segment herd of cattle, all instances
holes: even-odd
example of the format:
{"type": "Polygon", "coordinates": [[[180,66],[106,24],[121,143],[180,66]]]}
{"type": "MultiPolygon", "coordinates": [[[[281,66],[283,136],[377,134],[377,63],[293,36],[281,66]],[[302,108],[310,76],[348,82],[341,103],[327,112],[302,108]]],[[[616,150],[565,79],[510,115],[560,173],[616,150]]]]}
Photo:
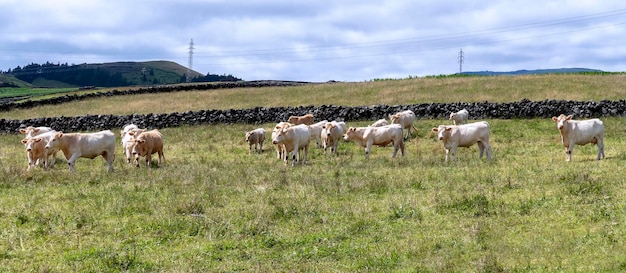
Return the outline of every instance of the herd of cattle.
{"type": "MultiPolygon", "coordinates": [[[[285,122],[278,122],[271,131],[271,141],[276,150],[276,156],[288,165],[290,157],[294,166],[298,161],[305,165],[310,145],[314,143],[326,153],[335,154],[340,140],[353,141],[365,149],[365,155],[367,159],[373,146],[385,146],[392,144],[394,148],[392,158],[396,157],[399,150],[405,156],[405,141],[410,135],[411,129],[418,130],[414,126],[415,115],[410,109],[389,116],[390,122],[385,119],[378,120],[366,127],[347,127],[343,121],[321,121],[314,124],[314,117],[311,113],[303,116],[292,116],[285,122]]],[[[44,168],[50,167],[54,164],[57,152],[62,151],[69,166],[70,171],[74,172],[74,164],[77,158],[94,158],[101,155],[108,164],[108,171],[112,171],[115,154],[116,140],[115,134],[109,130],[93,133],[65,133],[56,131],[48,127],[27,127],[19,130],[26,137],[20,141],[25,145],[28,162],[28,170],[42,162],[44,168]]],[[[458,147],[470,147],[477,143],[479,150],[479,159],[486,153],[486,158],[491,159],[490,131],[489,124],[485,121],[467,123],[469,116],[468,111],[464,109],[450,114],[449,118],[455,125],[440,125],[432,130],[442,143],[445,150],[445,160],[454,159],[458,147]]],[[[599,119],[579,120],[572,120],[572,116],[561,115],[552,118],[561,134],[562,142],[566,151],[566,160],[570,162],[572,150],[575,145],[597,144],[598,148],[597,160],[604,158],[604,125],[599,119]]],[[[163,135],[157,130],[141,129],[132,124],[124,127],[120,132],[121,142],[127,163],[133,163],[138,167],[140,158],[144,156],[146,166],[150,167],[152,154],[158,154],[158,167],[164,162],[163,147],[163,135]]],[[[246,142],[249,146],[249,153],[263,151],[263,145],[266,139],[266,130],[261,127],[245,133],[246,142]]]]}

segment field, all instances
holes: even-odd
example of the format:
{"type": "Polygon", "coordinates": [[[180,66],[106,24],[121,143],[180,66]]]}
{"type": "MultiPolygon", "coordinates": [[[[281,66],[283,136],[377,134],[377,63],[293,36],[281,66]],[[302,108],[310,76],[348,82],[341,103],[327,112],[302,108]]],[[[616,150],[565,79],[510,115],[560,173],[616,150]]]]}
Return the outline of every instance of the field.
{"type": "MultiPolygon", "coordinates": [[[[249,155],[243,132],[258,127],[271,128],[274,124],[224,124],[160,129],[165,137],[165,165],[135,168],[123,162],[119,143],[114,173],[108,173],[103,159],[78,159],[75,173],[69,173],[64,159],[59,156],[53,169],[28,171],[20,135],[0,135],[0,272],[113,272],[117,271],[208,272],[254,271],[259,272],[381,272],[613,272],[626,270],[626,187],[621,169],[626,159],[623,118],[604,117],[606,160],[596,161],[597,146],[576,146],[572,162],[567,162],[555,124],[549,119],[516,120],[490,119],[494,160],[479,159],[477,148],[459,149],[457,161],[445,163],[442,145],[429,134],[430,129],[449,120],[419,120],[414,124],[420,131],[406,142],[406,156],[391,159],[392,148],[375,148],[369,161],[354,143],[342,142],[337,156],[324,155],[320,149],[312,149],[307,165],[286,166],[277,159],[272,146],[267,142],[263,153],[249,155]]],[[[232,90],[108,98],[3,113],[3,118],[62,115],[149,113],[233,107],[272,106],[282,97],[285,105],[335,104],[339,105],[402,104],[406,103],[462,101],[463,90],[472,95],[466,100],[491,101],[561,99],[592,100],[617,99],[624,90],[624,81],[617,76],[547,75],[543,76],[424,79],[368,83],[327,84],[311,87],[232,90]]],[[[368,122],[347,121],[349,126],[365,126],[368,122]]]]}

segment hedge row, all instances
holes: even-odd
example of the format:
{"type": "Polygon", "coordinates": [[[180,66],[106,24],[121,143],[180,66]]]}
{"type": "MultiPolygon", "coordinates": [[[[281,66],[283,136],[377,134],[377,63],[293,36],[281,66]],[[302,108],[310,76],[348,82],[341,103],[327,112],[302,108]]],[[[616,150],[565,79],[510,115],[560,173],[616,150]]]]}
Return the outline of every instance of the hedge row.
{"type": "Polygon", "coordinates": [[[470,119],[478,119],[547,118],[562,114],[571,114],[578,118],[600,117],[607,116],[626,116],[626,101],[573,101],[551,100],[537,101],[523,100],[518,102],[504,103],[491,103],[487,102],[471,103],[433,103],[406,105],[380,105],[353,107],[328,105],[317,106],[277,107],[270,108],[260,107],[249,109],[211,110],[191,111],[160,114],[136,114],[124,116],[104,115],[93,115],[70,117],[50,117],[21,120],[10,120],[0,119],[0,133],[16,133],[19,128],[27,126],[48,126],[60,131],[70,132],[89,131],[95,131],[107,129],[118,129],[128,124],[132,123],[144,128],[158,128],[177,127],[182,125],[225,124],[243,123],[248,124],[272,123],[287,120],[289,116],[311,113],[316,116],[316,120],[373,121],[382,118],[386,118],[391,114],[408,109],[413,111],[419,119],[438,119],[447,118],[451,112],[466,108],[470,114],[470,119]]]}

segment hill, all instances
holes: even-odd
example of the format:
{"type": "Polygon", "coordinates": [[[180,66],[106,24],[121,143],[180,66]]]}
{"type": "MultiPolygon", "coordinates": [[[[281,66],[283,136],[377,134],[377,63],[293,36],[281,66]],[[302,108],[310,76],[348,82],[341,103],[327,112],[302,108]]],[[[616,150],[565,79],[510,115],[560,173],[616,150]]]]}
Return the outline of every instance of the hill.
{"type": "Polygon", "coordinates": [[[169,84],[185,82],[188,77],[194,78],[203,77],[201,73],[191,70],[174,62],[168,61],[150,61],[146,62],[121,62],[90,64],[83,64],[75,65],[46,63],[41,65],[33,63],[23,67],[17,67],[3,75],[12,76],[35,87],[46,87],[50,88],[61,87],[73,87],[88,86],[111,87],[140,85],[169,84]]]}
{"type": "Polygon", "coordinates": [[[31,87],[31,83],[25,82],[13,76],[12,75],[0,74],[0,87],[15,87],[26,88],[31,87]]]}
{"type": "Polygon", "coordinates": [[[484,71],[467,72],[463,72],[460,74],[473,75],[493,76],[500,75],[518,75],[541,74],[557,74],[580,73],[596,73],[603,72],[602,70],[583,68],[560,68],[556,69],[547,69],[525,70],[521,70],[504,72],[484,71]]]}

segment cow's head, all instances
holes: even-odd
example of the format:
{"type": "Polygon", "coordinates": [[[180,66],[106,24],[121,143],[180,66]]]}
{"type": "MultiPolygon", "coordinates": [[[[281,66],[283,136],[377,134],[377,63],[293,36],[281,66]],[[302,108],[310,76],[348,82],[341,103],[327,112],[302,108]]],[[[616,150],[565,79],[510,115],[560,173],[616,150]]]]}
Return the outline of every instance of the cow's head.
{"type": "Polygon", "coordinates": [[[440,126],[436,128],[432,128],[432,131],[436,133],[437,133],[439,141],[440,140],[444,140],[444,137],[445,139],[447,133],[449,133],[452,129],[452,127],[443,125],[440,125],[440,126]]]}
{"type": "Polygon", "coordinates": [[[45,149],[55,148],[58,147],[59,143],[59,141],[63,136],[64,133],[63,132],[59,132],[50,137],[50,138],[45,146],[45,149]]]}
{"type": "Polygon", "coordinates": [[[396,114],[392,115],[389,115],[389,118],[392,124],[393,124],[397,123],[400,117],[400,114],[396,114]]]}
{"type": "Polygon", "coordinates": [[[566,116],[562,114],[558,117],[552,117],[553,122],[555,122],[559,130],[562,130],[569,120],[571,120],[573,116],[571,115],[566,116]]]}
{"type": "Polygon", "coordinates": [[[346,141],[350,140],[351,136],[353,136],[357,129],[356,127],[350,127],[346,132],[343,137],[346,141]]]}
{"type": "Polygon", "coordinates": [[[456,113],[452,112],[451,114],[450,112],[449,120],[453,120],[456,115],[456,113]]]}

